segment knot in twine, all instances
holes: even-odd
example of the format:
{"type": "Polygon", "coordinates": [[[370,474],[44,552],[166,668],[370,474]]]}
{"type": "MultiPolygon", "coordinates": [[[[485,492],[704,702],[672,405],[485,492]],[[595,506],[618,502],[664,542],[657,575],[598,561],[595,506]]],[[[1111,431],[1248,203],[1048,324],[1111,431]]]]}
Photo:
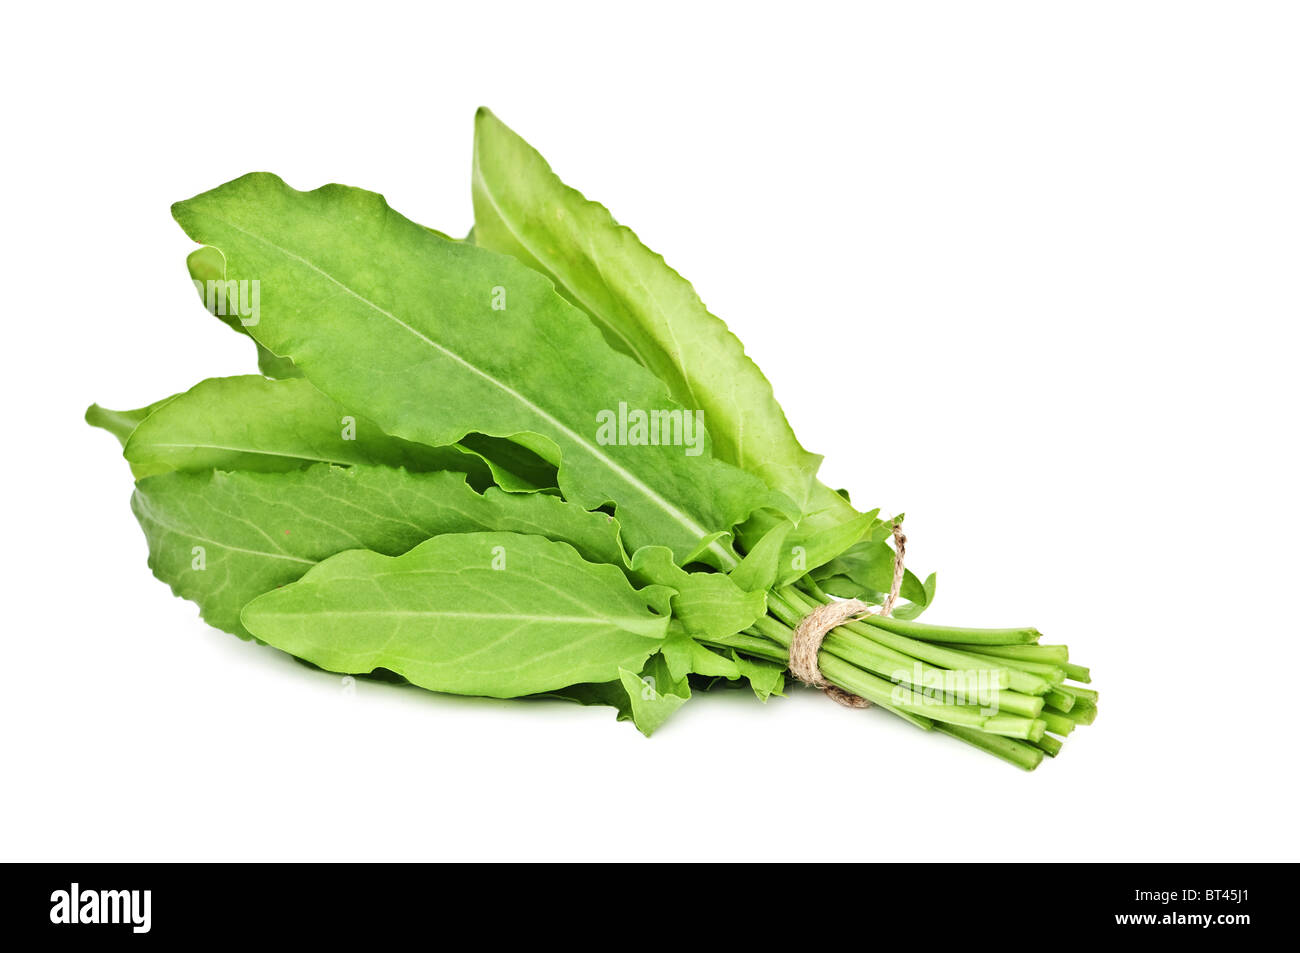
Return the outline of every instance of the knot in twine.
{"type": "Polygon", "coordinates": [[[894,524],[893,531],[895,550],[893,573],[890,589],[883,603],[878,609],[856,599],[848,599],[819,606],[803,618],[794,633],[791,642],[788,667],[791,674],[804,683],[820,689],[837,703],[852,708],[868,708],[871,701],[832,685],[821,673],[817,660],[818,653],[825,638],[832,629],[847,622],[873,614],[889,616],[898,597],[904,574],[904,562],[906,539],[899,524],[894,524]]]}

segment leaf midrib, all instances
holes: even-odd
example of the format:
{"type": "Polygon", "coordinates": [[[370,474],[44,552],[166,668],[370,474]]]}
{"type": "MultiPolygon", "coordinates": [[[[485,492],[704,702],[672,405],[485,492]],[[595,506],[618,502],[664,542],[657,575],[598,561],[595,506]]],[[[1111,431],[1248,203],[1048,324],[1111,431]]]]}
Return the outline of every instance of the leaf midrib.
{"type": "MultiPolygon", "coordinates": [[[[616,616],[587,616],[537,615],[512,613],[446,611],[431,609],[400,610],[388,608],[358,608],[352,609],[289,611],[264,609],[265,614],[279,618],[306,618],[371,616],[386,617],[411,617],[462,618],[487,621],[550,622],[561,624],[613,626],[626,631],[636,631],[625,629],[616,616]]],[[[631,620],[641,622],[639,617],[631,620]]]]}

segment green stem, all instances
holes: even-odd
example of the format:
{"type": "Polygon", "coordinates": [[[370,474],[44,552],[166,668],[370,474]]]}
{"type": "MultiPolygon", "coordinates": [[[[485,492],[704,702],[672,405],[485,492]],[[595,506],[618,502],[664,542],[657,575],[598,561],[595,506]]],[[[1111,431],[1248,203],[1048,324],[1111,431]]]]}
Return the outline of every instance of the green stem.
{"type": "Polygon", "coordinates": [[[1063,746],[1063,741],[1051,735],[1045,735],[1040,739],[1032,743],[1037,747],[1044,751],[1050,757],[1054,757],[1059,753],[1063,746]]]}
{"type": "Polygon", "coordinates": [[[789,654],[778,645],[759,634],[751,634],[747,632],[733,634],[721,637],[713,637],[701,640],[707,644],[732,649],[786,666],[789,654]]]}
{"type": "Polygon", "coordinates": [[[894,685],[828,654],[819,657],[819,666],[827,679],[845,689],[892,710],[905,710],[911,714],[938,722],[959,724],[974,728],[984,728],[995,733],[1027,738],[1042,734],[1039,720],[1013,715],[984,716],[977,706],[937,704],[902,685],[894,685]]]}
{"type": "MultiPolygon", "coordinates": [[[[849,626],[840,626],[826,636],[822,649],[865,670],[888,679],[926,689],[948,689],[947,693],[978,696],[984,692],[1001,691],[1010,687],[1012,673],[1008,668],[980,666],[945,667],[928,665],[922,660],[849,630],[849,626]]],[[[768,600],[773,612],[797,625],[816,604],[806,601],[794,607],[786,599],[778,598],[768,600]]],[[[779,642],[788,649],[794,630],[769,617],[764,624],[763,634],[779,642]]],[[[1030,702],[1027,695],[1012,699],[1008,709],[1034,718],[1042,706],[1041,701],[1030,702]]],[[[985,705],[991,702],[981,698],[978,703],[985,705]]]]}
{"type": "Polygon", "coordinates": [[[1040,764],[1044,755],[1043,751],[1031,744],[958,726],[945,724],[936,724],[935,728],[1026,770],[1032,770],[1040,764]]]}
{"type": "MultiPolygon", "coordinates": [[[[818,667],[829,682],[913,721],[917,718],[961,724],[977,728],[989,725],[987,731],[1027,738],[1043,733],[1036,716],[1041,709],[1041,699],[1018,698],[1010,693],[997,695],[999,703],[1005,697],[1013,698],[1009,709],[1020,708],[1024,713],[986,715],[978,704],[947,704],[901,684],[893,683],[873,674],[852,658],[843,658],[824,647],[818,656],[818,667]]],[[[788,649],[794,632],[774,619],[764,618],[755,623],[754,629],[788,649]]],[[[848,644],[837,631],[827,638],[828,643],[834,636],[846,655],[855,655],[861,647],[848,644]]],[[[888,668],[891,663],[880,655],[871,656],[869,652],[863,652],[862,659],[888,668]]]]}
{"type": "Polygon", "coordinates": [[[1076,682],[1091,683],[1090,670],[1086,667],[1067,662],[1062,666],[1066,672],[1067,678],[1076,682]]]}
{"type": "Polygon", "coordinates": [[[1071,733],[1075,726],[1075,722],[1068,716],[1048,710],[1044,710],[1039,717],[1047,725],[1047,730],[1058,735],[1065,736],[1071,733]]]}
{"type": "Polygon", "coordinates": [[[1099,694],[1096,690],[1079,686],[1071,685],[1069,686],[1062,686],[1062,690],[1074,696],[1077,701],[1089,702],[1095,707],[1098,700],[1099,694]]]}
{"type": "Polygon", "coordinates": [[[1063,691],[1057,688],[1053,688],[1044,695],[1043,699],[1046,704],[1063,712],[1068,712],[1073,707],[1075,700],[1074,696],[1070,695],[1063,691]]]}
{"type": "Polygon", "coordinates": [[[896,634],[931,642],[948,642],[952,643],[1002,645],[1037,642],[1041,635],[1035,628],[1011,628],[995,629],[948,627],[876,615],[865,617],[868,623],[896,634]]]}
{"type": "MultiPolygon", "coordinates": [[[[1068,647],[1063,645],[1050,645],[1019,644],[1015,645],[981,645],[977,652],[981,654],[1005,659],[1053,664],[1057,667],[1063,667],[1068,660],[1068,647]]],[[[949,647],[960,650],[967,647],[962,644],[950,644],[949,647]]]]}
{"type": "MultiPolygon", "coordinates": [[[[844,623],[838,630],[856,634],[908,656],[945,668],[956,670],[979,670],[988,668],[988,661],[970,653],[952,650],[932,643],[901,636],[875,626],[862,624],[878,616],[869,616],[862,620],[844,623]]],[[[1047,681],[1037,676],[1002,666],[1009,674],[1009,688],[1028,695],[1041,695],[1051,687],[1047,681]]],[[[800,606],[799,618],[815,607],[802,593],[786,588],[779,594],[786,600],[800,606]]]]}
{"type": "Polygon", "coordinates": [[[1066,673],[1062,667],[1049,663],[1016,659],[1009,659],[996,657],[983,651],[984,647],[980,646],[976,649],[964,649],[954,646],[954,650],[963,652],[983,660],[988,664],[1002,664],[1026,673],[1038,676],[1053,685],[1058,685],[1066,679],[1066,673]]]}
{"type": "MultiPolygon", "coordinates": [[[[1066,646],[1038,646],[1036,629],[975,629],[935,626],[875,615],[841,624],[826,636],[817,662],[826,680],[924,729],[935,728],[1029,771],[1061,750],[1061,741],[1045,732],[1063,735],[1096,716],[1095,691],[1061,686],[1068,674],[1088,674],[1081,666],[1070,665],[1066,646]],[[953,696],[963,700],[961,681],[982,674],[987,688],[996,689],[996,699],[981,697],[969,704],[948,703],[953,696]]],[[[793,630],[812,610],[835,601],[809,579],[767,593],[768,612],[743,633],[708,641],[787,665],[793,630]]]]}
{"type": "Polygon", "coordinates": [[[1076,699],[1074,706],[1066,713],[1057,713],[1061,718],[1070,721],[1072,725],[1091,725],[1097,716],[1097,705],[1084,699],[1076,699]]]}

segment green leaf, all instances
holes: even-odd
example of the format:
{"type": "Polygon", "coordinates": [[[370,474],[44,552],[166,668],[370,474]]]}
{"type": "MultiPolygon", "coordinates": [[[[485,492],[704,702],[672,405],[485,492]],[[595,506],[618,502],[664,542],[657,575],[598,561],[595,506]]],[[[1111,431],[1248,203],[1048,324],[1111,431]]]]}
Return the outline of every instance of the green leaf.
{"type": "Polygon", "coordinates": [[[513,256],[553,278],[558,289],[592,318],[611,345],[653,371],[682,405],[704,410],[716,456],[758,476],[801,508],[806,506],[821,456],[805,451],[797,441],[767,381],[723,322],[709,313],[690,284],[640,242],[632,231],[618,224],[602,205],[588,200],[557,178],[540,154],[486,109],[477,111],[473,177],[475,242],[513,256]]]}
{"type": "Polygon", "coordinates": [[[876,510],[827,528],[809,528],[802,524],[786,538],[778,565],[778,586],[788,585],[807,573],[831,561],[869,535],[879,522],[876,510]]]}
{"type": "Polygon", "coordinates": [[[733,658],[719,654],[678,629],[673,624],[661,650],[668,672],[675,681],[682,681],[692,674],[715,678],[736,679],[740,677],[740,670],[733,658]]]}
{"type": "MultiPolygon", "coordinates": [[[[887,543],[889,536],[874,529],[871,538],[858,543],[809,574],[827,594],[843,598],[855,598],[873,604],[882,604],[893,580],[895,550],[887,543]]],[[[896,605],[892,615],[904,619],[915,619],[933,602],[937,580],[933,573],[923,582],[910,570],[905,570],[899,596],[908,601],[896,605]]],[[[883,525],[887,528],[895,521],[884,521],[883,525]]]]}
{"type": "MultiPolygon", "coordinates": [[[[200,300],[211,313],[228,326],[242,334],[248,335],[244,320],[253,320],[252,315],[241,317],[239,304],[230,305],[232,291],[238,303],[240,288],[227,285],[225,259],[220,250],[212,247],[202,247],[192,252],[187,258],[187,266],[200,300]]],[[[281,379],[302,376],[289,359],[278,356],[254,340],[259,370],[267,377],[281,379]]]]}
{"type": "MultiPolygon", "coordinates": [[[[434,446],[452,445],[470,431],[510,438],[560,465],[558,483],[566,498],[590,510],[612,501],[630,545],[668,544],[680,561],[711,533],[726,531],[748,514],[767,492],[759,480],[710,456],[705,434],[697,446],[608,442],[601,437],[601,417],[620,409],[680,411],[653,375],[605,346],[587,318],[557,295],[550,281],[513,259],[442,238],[391,210],[380,195],[336,185],[300,193],[270,174],[252,174],[172,207],[176,219],[193,239],[222,249],[230,278],[261,281],[260,320],[247,330],[271,351],[288,356],[319,389],[376,421],[386,433],[434,446]]],[[[713,542],[706,558],[726,568],[736,560],[725,544],[713,542]]]]}
{"type": "Polygon", "coordinates": [[[671,601],[673,617],[683,625],[686,632],[703,637],[721,638],[746,629],[767,612],[764,592],[748,592],[740,588],[727,575],[713,572],[686,572],[674,563],[671,551],[667,547],[647,546],[635,551],[631,563],[631,577],[641,585],[656,584],[671,588],[674,592],[671,601]]]}
{"type": "Polygon", "coordinates": [[[763,592],[773,587],[781,570],[783,559],[787,552],[785,543],[795,525],[787,520],[782,520],[765,533],[743,558],[739,566],[730,573],[730,577],[741,589],[763,592]]]}
{"type": "Polygon", "coordinates": [[[140,480],[131,504],[149,543],[149,566],[177,595],[198,603],[201,616],[211,625],[246,638],[248,634],[239,621],[240,610],[253,598],[297,579],[318,562],[346,549],[361,548],[397,556],[433,535],[499,529],[542,535],[572,543],[588,560],[624,564],[617,524],[605,514],[588,512],[552,496],[509,494],[492,487],[480,496],[458,472],[410,473],[403,470],[359,465],[347,468],[319,465],[281,474],[250,472],[169,473],[140,480]]]}
{"type": "Polygon", "coordinates": [[[636,671],[660,645],[669,620],[652,612],[646,595],[636,591],[616,567],[585,562],[571,546],[530,535],[492,532],[437,536],[398,558],[357,549],[329,558],[297,582],[257,598],[244,609],[241,621],[257,638],[330,671],[356,673],[385,667],[430,690],[497,697],[513,697],[622,676],[624,670],[636,671]]]}
{"type": "Polygon", "coordinates": [[[469,473],[481,487],[491,482],[491,475],[478,456],[457,447],[431,447],[389,436],[369,420],[352,414],[303,379],[273,380],[253,375],[208,379],[165,403],[134,430],[123,451],[137,478],[175,470],[195,472],[213,468],[278,472],[319,463],[399,465],[415,471],[456,470],[469,473]]]}
{"type": "MultiPolygon", "coordinates": [[[[553,278],[559,291],[588,314],[612,346],[635,359],[665,382],[676,402],[705,410],[716,456],[758,476],[802,512],[801,527],[809,533],[829,530],[858,516],[845,491],[834,490],[814,479],[822,458],[801,448],[768,382],[723,321],[709,313],[690,284],[599,204],[561,182],[541,155],[489,111],[481,107],[476,118],[473,190],[476,222],[473,236],[477,244],[509,254],[553,278]]],[[[764,520],[745,535],[748,540],[759,540],[773,525],[764,520]]]]}
{"type": "Polygon", "coordinates": [[[617,721],[632,721],[641,732],[648,737],[691,697],[690,682],[684,678],[676,678],[667,670],[664,655],[656,654],[647,661],[639,673],[626,669],[620,670],[619,679],[601,683],[586,683],[562,688],[546,693],[543,697],[559,698],[590,706],[609,706],[615,708],[617,721]]]}
{"type": "MultiPolygon", "coordinates": [[[[919,617],[926,608],[933,603],[935,595],[937,582],[936,573],[931,573],[921,585],[919,591],[909,587],[909,579],[910,571],[906,571],[903,588],[905,596],[911,600],[895,607],[892,615],[897,618],[909,620],[919,617]]],[[[915,583],[916,577],[911,575],[911,581],[915,583]]]]}
{"type": "MultiPolygon", "coordinates": [[[[481,456],[500,488],[517,493],[530,493],[555,486],[555,468],[533,452],[509,441],[475,433],[466,435],[459,445],[481,456]]],[[[241,334],[249,334],[238,313],[231,312],[231,307],[220,307],[220,302],[230,299],[231,290],[226,281],[226,257],[219,248],[204,246],[191,252],[186,261],[196,291],[206,307],[223,322],[241,334]],[[221,282],[222,296],[211,292],[212,282],[221,282]]],[[[276,378],[302,377],[303,373],[288,358],[280,358],[253,340],[257,348],[257,366],[265,377],[276,378]]],[[[437,231],[429,230],[449,241],[456,241],[437,231]]],[[[232,291],[239,295],[238,286],[232,291]]]]}
{"type": "Polygon", "coordinates": [[[759,700],[765,702],[773,695],[781,695],[784,685],[784,667],[775,663],[750,659],[733,652],[726,658],[679,633],[671,632],[660,653],[650,658],[639,674],[624,670],[616,681],[575,685],[547,693],[547,697],[554,697],[589,705],[615,707],[618,721],[631,721],[648,737],[692,696],[689,675],[694,674],[713,678],[716,683],[729,684],[738,680],[746,680],[759,700]]]}
{"type": "Polygon", "coordinates": [[[759,701],[765,702],[773,695],[783,694],[785,666],[770,661],[753,659],[740,655],[733,650],[732,657],[736,663],[741,676],[747,680],[759,701]]]}
{"type": "Polygon", "coordinates": [[[180,396],[182,404],[154,422],[129,451],[137,478],[174,469],[196,471],[209,468],[272,471],[291,469],[323,461],[339,463],[374,462],[420,470],[453,469],[470,474],[473,484],[480,489],[493,482],[510,492],[532,492],[555,488],[556,469],[527,449],[504,439],[471,433],[451,448],[433,448],[383,435],[375,424],[347,414],[344,409],[302,380],[278,381],[255,376],[206,380],[185,394],[171,396],[139,410],[113,411],[93,404],[86,412],[87,423],[113,432],[124,445],[145,417],[180,396]]]}
{"type": "Polygon", "coordinates": [[[616,709],[616,721],[630,721],[633,717],[630,698],[621,677],[612,681],[597,683],[582,683],[536,694],[536,698],[554,698],[577,703],[586,706],[608,706],[616,709]]]}
{"type": "Polygon", "coordinates": [[[172,395],[141,408],[130,410],[116,411],[102,407],[97,404],[90,405],[85,414],[85,421],[90,425],[107,431],[114,435],[123,447],[136,428],[155,411],[174,399],[178,395],[172,395]]]}
{"type": "Polygon", "coordinates": [[[672,677],[662,655],[656,655],[648,661],[643,670],[639,673],[623,668],[619,671],[620,681],[628,697],[631,719],[642,734],[649,737],[678,709],[690,699],[692,693],[687,678],[676,679],[672,677]]]}
{"type": "Polygon", "coordinates": [[[867,591],[882,593],[887,592],[891,586],[894,569],[895,550],[882,539],[872,539],[858,542],[834,558],[813,569],[810,574],[814,580],[819,581],[836,576],[846,576],[867,591]]]}
{"type": "Polygon", "coordinates": [[[618,681],[575,685],[547,693],[545,697],[555,697],[591,706],[615,707],[618,721],[634,721],[647,736],[692,695],[691,676],[706,690],[721,685],[736,687],[745,682],[762,703],[783,692],[785,667],[778,663],[750,658],[730,649],[726,656],[682,634],[673,621],[660,653],[650,658],[639,674],[624,672],[618,681]],[[639,703],[634,711],[634,699],[639,703]]]}
{"type": "Polygon", "coordinates": [[[510,492],[533,492],[556,489],[558,476],[557,468],[532,451],[510,440],[470,432],[455,445],[476,454],[486,463],[496,484],[510,492]]]}

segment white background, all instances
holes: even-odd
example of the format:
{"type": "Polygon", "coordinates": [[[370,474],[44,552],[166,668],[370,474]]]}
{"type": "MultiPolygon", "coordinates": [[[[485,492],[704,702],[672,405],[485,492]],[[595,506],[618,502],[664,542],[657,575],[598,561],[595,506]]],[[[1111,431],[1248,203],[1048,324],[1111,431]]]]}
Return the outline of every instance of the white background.
{"type": "Polygon", "coordinates": [[[708,8],[704,6],[361,4],[54,7],[5,16],[4,260],[6,264],[3,683],[0,689],[0,855],[5,859],[839,858],[869,860],[1300,859],[1296,819],[1296,371],[1300,236],[1300,26],[1294,5],[1259,3],[980,3],[708,8]],[[603,709],[451,698],[369,683],[345,694],[338,679],[212,629],[146,571],[144,541],[128,509],[130,477],[111,437],[80,423],[88,402],[132,408],[210,376],[251,371],[252,348],[198,308],[182,262],[191,244],[169,218],[169,204],[251,170],[273,169],[301,189],[336,180],[381,191],[409,217],[460,235],[471,225],[469,174],[473,108],[485,103],[541,150],[565,179],[608,206],[691,280],[765,370],[805,446],[828,455],[822,474],[865,506],[907,511],[911,566],[940,572],[934,621],[1037,625],[1093,668],[1102,716],[1032,775],[876,711],[852,714],[803,689],[763,706],[740,692],[696,699],[650,741],[603,709]]]}

